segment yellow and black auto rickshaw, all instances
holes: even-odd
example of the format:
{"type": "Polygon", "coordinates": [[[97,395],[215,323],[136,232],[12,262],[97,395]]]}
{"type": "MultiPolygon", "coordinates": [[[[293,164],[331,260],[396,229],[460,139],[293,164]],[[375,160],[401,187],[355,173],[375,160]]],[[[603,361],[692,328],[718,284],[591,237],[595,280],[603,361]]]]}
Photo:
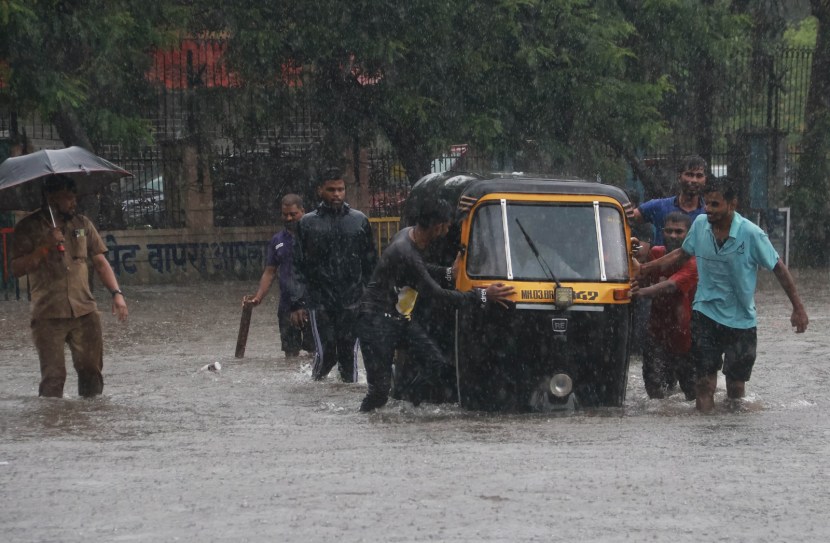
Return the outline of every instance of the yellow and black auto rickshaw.
{"type": "Polygon", "coordinates": [[[594,182],[509,175],[484,176],[451,172],[426,176],[413,187],[402,222],[412,224],[412,212],[424,198],[441,198],[459,207],[456,219],[446,239],[430,248],[427,259],[435,264],[451,265],[459,249],[464,253],[455,287],[462,291],[500,281],[515,286],[514,304],[508,310],[498,306],[447,308],[425,303],[416,313],[455,364],[455,392],[462,408],[493,411],[544,411],[572,403],[584,406],[622,406],[626,391],[631,323],[629,284],[631,273],[631,237],[622,206],[630,201],[624,191],[616,187],[594,182]]]}

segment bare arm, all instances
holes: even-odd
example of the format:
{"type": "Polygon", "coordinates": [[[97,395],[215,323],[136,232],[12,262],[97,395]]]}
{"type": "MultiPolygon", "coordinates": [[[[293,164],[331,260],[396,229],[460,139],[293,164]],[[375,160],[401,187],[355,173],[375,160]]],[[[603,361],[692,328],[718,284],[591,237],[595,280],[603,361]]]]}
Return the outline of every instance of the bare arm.
{"type": "Polygon", "coordinates": [[[269,265],[265,269],[261,277],[256,295],[250,296],[243,297],[243,303],[251,303],[258,306],[268,293],[273,282],[276,276],[277,268],[278,267],[269,265]]]}
{"type": "Polygon", "coordinates": [[[643,218],[641,213],[638,208],[636,208],[630,203],[628,203],[623,206],[627,218],[630,223],[635,224],[639,224],[643,222],[643,218]]]}
{"type": "Polygon", "coordinates": [[[646,275],[652,273],[662,273],[673,267],[682,265],[684,263],[692,256],[684,251],[680,247],[658,259],[642,264],[640,268],[640,275],[646,275]]]}
{"type": "Polygon", "coordinates": [[[791,319],[791,323],[796,329],[796,333],[803,333],[806,329],[808,325],[808,316],[799,295],[794,281],[786,265],[779,259],[773,270],[773,272],[792,304],[793,308],[791,319]]]}
{"type": "Polygon", "coordinates": [[[668,279],[647,287],[639,288],[638,284],[635,280],[632,283],[631,293],[632,297],[638,297],[651,298],[666,294],[674,293],[678,290],[676,282],[672,279],[668,279]]]}
{"type": "MultiPolygon", "coordinates": [[[[110,292],[120,290],[114,273],[104,254],[102,253],[92,257],[93,266],[97,273],[102,283],[110,292]]],[[[125,321],[128,315],[128,311],[125,299],[123,295],[117,293],[112,296],[112,314],[117,316],[119,321],[125,321]]]]}

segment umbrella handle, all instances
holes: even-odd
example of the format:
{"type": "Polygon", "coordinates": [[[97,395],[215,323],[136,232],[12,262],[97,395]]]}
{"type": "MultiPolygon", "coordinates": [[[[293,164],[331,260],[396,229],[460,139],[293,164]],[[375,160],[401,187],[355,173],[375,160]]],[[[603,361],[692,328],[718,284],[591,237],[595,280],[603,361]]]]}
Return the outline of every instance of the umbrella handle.
{"type": "MultiPolygon", "coordinates": [[[[57,228],[53,213],[51,207],[51,205],[47,204],[47,206],[49,210],[50,216],[52,223],[53,228],[57,228]]],[[[56,245],[56,250],[59,252],[65,252],[65,248],[63,242],[58,242],[56,245]]]]}

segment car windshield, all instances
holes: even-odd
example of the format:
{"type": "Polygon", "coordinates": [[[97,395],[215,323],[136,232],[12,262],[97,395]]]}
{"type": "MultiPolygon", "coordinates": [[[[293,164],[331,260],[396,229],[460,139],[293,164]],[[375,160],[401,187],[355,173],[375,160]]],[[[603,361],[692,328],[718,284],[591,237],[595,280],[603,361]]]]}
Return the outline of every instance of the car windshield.
{"type": "Polygon", "coordinates": [[[551,281],[518,224],[525,230],[547,265],[559,281],[628,281],[628,261],[623,218],[617,207],[604,204],[537,203],[497,202],[480,205],[473,219],[467,261],[467,274],[473,278],[530,280],[551,281]],[[505,245],[505,231],[510,242],[505,245]]]}

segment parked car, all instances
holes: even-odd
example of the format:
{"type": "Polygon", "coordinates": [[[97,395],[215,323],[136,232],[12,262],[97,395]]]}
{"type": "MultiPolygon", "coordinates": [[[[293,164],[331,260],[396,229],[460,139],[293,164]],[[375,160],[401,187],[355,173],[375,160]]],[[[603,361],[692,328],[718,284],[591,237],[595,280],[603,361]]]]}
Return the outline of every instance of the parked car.
{"type": "Polygon", "coordinates": [[[127,193],[125,198],[122,202],[122,212],[124,221],[127,227],[132,226],[150,225],[157,226],[163,219],[166,209],[165,204],[164,193],[159,190],[147,188],[142,188],[127,193]]]}

